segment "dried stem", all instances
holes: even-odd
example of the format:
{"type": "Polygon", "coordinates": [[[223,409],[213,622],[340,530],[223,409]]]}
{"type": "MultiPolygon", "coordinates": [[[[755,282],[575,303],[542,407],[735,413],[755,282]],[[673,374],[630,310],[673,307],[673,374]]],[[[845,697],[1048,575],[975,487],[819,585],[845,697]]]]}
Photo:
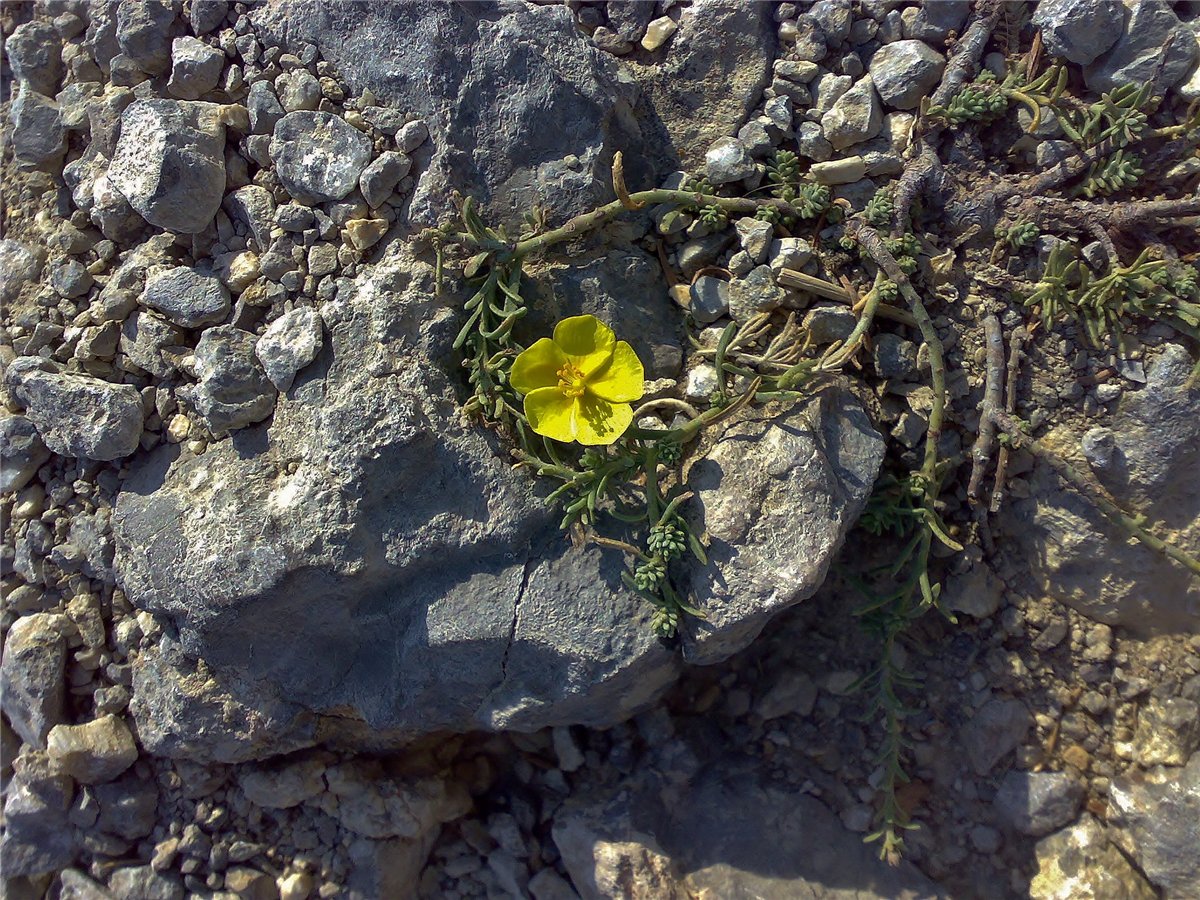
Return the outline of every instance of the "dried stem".
{"type": "Polygon", "coordinates": [[[995,425],[993,417],[1003,398],[1004,368],[1003,338],[999,321],[995,315],[989,314],[983,321],[985,331],[986,363],[985,388],[977,438],[972,449],[972,470],[968,486],[968,499],[973,506],[978,505],[981,485],[992,455],[995,444],[995,425]]]}
{"type": "MultiPolygon", "coordinates": [[[[1024,343],[1029,336],[1024,326],[1018,326],[1010,335],[1005,404],[1005,411],[1010,417],[1015,411],[1017,390],[1024,343]]],[[[992,514],[998,513],[1002,501],[1010,450],[1008,444],[1001,444],[998,456],[993,491],[989,509],[992,514]]]]}

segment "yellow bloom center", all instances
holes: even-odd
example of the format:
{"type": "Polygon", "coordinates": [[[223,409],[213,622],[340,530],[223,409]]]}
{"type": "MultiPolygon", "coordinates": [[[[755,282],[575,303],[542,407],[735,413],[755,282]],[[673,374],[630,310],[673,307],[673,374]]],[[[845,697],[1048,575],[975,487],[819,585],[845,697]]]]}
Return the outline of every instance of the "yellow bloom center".
{"type": "Polygon", "coordinates": [[[571,363],[567,363],[557,372],[559,389],[569,398],[576,398],[582,396],[585,392],[585,377],[582,371],[571,363]]]}

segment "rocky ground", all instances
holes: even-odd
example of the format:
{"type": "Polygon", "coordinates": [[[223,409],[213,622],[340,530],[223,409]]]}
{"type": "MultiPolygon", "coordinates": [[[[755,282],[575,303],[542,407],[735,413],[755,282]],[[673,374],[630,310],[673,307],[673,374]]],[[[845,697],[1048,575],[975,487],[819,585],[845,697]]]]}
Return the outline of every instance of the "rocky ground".
{"type": "MultiPolygon", "coordinates": [[[[1200,582],[1112,525],[1028,450],[1013,449],[999,512],[981,522],[968,498],[968,462],[946,481],[938,509],[965,550],[934,554],[943,604],[907,630],[891,661],[911,674],[900,805],[916,824],[897,867],[864,842],[880,805],[882,728],[859,681],[879,664],[879,642],[856,615],[855,577],[892,557],[895,547],[856,525],[878,476],[918,465],[931,409],[929,349],[911,323],[882,320],[852,373],[790,407],[750,410],[691,453],[691,512],[710,538],[710,562],[687,572],[690,594],[711,616],[663,642],[646,627],[653,610],[622,586],[620,553],[568,543],[530,476],[509,466],[504,438],[460,414],[467,390],[454,342],[468,290],[417,237],[453,214],[456,192],[478,198],[488,221],[516,227],[536,207],[552,226],[613,197],[610,166],[621,150],[631,191],[705,177],[712,189],[754,196],[784,149],[845,208],[859,212],[921,154],[914,128],[984,4],[964,1],[339,3],[310,0],[48,0],[3,5],[2,469],[3,878],[5,896],[66,898],[771,897],[1200,898],[1200,582]]],[[[947,360],[946,455],[967,454],[979,428],[986,364],[984,317],[1031,329],[1014,408],[1038,435],[1179,547],[1200,553],[1200,393],[1189,381],[1198,347],[1162,321],[1138,317],[1121,351],[1091,346],[1075,323],[1043,328],[1019,300],[973,281],[986,264],[1033,282],[1064,238],[1090,260],[1138,255],[1121,229],[1043,230],[1031,246],[996,256],[992,222],[955,219],[952,208],[1000,179],[1045,171],[1074,150],[1056,117],[1015,105],[1003,116],[941,135],[944,188],[926,192],[919,274],[947,360]]],[[[610,323],[645,362],[649,396],[706,406],[718,388],[711,350],[724,324],[777,308],[794,312],[809,355],[848,335],[858,318],[848,304],[792,289],[785,269],[837,282],[839,225],[825,218],[789,229],[747,216],[714,228],[654,207],[527,263],[528,339],[586,311],[610,323]]],[[[998,77],[1038,39],[1081,98],[1148,82],[1162,91],[1151,125],[1171,128],[1200,97],[1200,10],[1194,2],[1048,0],[1006,7],[980,57],[998,77]]],[[[1185,129],[1136,190],[1118,199],[1195,197],[1200,163],[1185,129]]],[[[1134,234],[1180,265],[1199,251],[1195,215],[1134,234]]]]}

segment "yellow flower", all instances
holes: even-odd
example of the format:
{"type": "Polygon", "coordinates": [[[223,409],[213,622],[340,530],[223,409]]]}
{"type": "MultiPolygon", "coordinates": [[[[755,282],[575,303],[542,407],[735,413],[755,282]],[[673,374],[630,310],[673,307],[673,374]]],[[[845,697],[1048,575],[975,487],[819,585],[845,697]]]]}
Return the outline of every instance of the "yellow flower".
{"type": "Polygon", "coordinates": [[[606,445],[614,443],[629,427],[633,414],[631,403],[643,396],[644,369],[629,343],[617,341],[611,329],[590,314],[563,319],[555,328],[553,339],[543,338],[517,356],[511,371],[510,382],[515,390],[524,395],[524,412],[535,433],[563,442],[577,441],[585,445],[606,445]]]}

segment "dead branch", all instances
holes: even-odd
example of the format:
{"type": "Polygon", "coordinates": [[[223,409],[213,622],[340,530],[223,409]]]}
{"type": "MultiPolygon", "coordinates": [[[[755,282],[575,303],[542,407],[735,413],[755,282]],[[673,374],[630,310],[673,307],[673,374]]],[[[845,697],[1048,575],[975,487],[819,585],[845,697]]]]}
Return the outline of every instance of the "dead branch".
{"type": "Polygon", "coordinates": [[[968,497],[972,506],[978,505],[981,484],[991,459],[995,443],[995,424],[992,416],[1003,400],[1004,371],[1003,336],[998,318],[990,313],[984,320],[986,359],[985,388],[977,437],[972,449],[972,469],[968,486],[968,497]]]}
{"type": "MultiPolygon", "coordinates": [[[[1010,335],[1005,404],[1005,411],[1010,417],[1015,411],[1017,390],[1024,343],[1028,338],[1028,333],[1023,326],[1018,326],[1010,335]]],[[[999,511],[1003,497],[1010,448],[1007,443],[1001,445],[998,456],[993,491],[989,510],[993,515],[999,511]]]]}

